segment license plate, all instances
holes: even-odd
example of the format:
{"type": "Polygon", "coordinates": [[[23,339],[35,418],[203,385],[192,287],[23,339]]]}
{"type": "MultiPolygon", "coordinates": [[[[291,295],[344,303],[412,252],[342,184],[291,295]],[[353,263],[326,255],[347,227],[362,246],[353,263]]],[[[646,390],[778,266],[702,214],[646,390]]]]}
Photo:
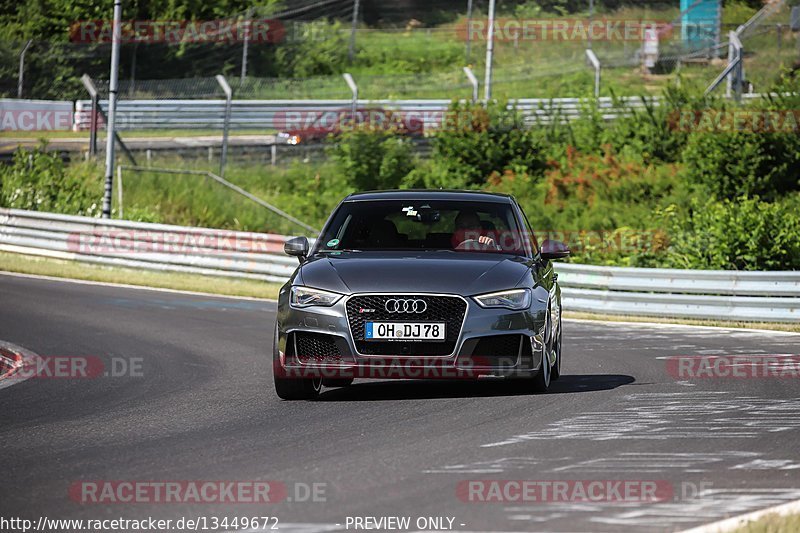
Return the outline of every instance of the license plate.
{"type": "Polygon", "coordinates": [[[445,341],[445,323],[409,322],[366,322],[365,327],[365,340],[416,341],[445,341]]]}

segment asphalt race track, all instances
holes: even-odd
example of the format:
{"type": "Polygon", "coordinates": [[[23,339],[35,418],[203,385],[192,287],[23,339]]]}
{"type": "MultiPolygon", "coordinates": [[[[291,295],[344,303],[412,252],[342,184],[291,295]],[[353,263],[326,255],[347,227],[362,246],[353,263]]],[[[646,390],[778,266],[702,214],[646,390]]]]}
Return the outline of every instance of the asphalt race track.
{"type": "Polygon", "coordinates": [[[103,362],[104,372],[94,378],[34,378],[0,388],[0,515],[32,518],[147,518],[276,516],[281,531],[344,531],[348,517],[410,516],[412,525],[418,517],[452,517],[454,531],[673,531],[800,498],[800,381],[786,377],[682,379],[668,371],[668,357],[681,355],[796,354],[800,351],[799,335],[715,329],[566,321],[564,325],[564,374],[547,395],[534,395],[503,381],[456,382],[360,381],[348,389],[327,389],[316,402],[282,402],[273,394],[270,355],[275,308],[273,303],[101,286],[0,275],[0,340],[26,348],[42,357],[80,356],[103,362]],[[290,501],[269,504],[161,503],[81,503],[70,495],[70,487],[85,480],[267,480],[285,483],[290,501]],[[512,501],[470,502],[457,489],[469,480],[654,480],[673,489],[670,499],[653,502],[512,501]],[[316,501],[305,501],[313,484],[321,488],[316,501]]]}

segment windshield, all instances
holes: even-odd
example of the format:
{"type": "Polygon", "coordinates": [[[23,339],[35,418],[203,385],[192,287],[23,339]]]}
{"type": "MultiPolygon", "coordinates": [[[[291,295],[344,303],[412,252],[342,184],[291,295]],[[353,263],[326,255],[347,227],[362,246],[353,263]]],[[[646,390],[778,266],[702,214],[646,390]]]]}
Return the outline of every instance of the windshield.
{"type": "Polygon", "coordinates": [[[530,256],[530,243],[525,241],[525,233],[521,230],[511,204],[503,203],[445,200],[383,200],[364,202],[346,202],[342,204],[327,227],[317,248],[318,252],[389,250],[422,250],[426,251],[443,250],[491,253],[505,253],[530,256]]]}

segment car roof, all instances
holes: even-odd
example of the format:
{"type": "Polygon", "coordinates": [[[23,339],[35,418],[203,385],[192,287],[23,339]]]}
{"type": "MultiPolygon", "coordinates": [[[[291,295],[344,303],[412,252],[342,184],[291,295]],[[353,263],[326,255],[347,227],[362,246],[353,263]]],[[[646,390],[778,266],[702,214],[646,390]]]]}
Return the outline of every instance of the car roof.
{"type": "Polygon", "coordinates": [[[479,201],[498,203],[509,203],[513,198],[509,195],[505,194],[466,190],[420,189],[410,189],[406,190],[395,190],[369,191],[354,193],[345,198],[343,202],[386,200],[429,200],[433,199],[440,200],[479,201]]]}

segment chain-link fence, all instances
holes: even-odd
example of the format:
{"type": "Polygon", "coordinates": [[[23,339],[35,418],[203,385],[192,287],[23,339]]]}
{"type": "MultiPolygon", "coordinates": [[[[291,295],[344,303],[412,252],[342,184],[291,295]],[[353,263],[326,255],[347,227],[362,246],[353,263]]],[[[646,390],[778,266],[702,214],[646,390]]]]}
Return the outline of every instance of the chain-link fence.
{"type": "MultiPolygon", "coordinates": [[[[360,99],[469,98],[473,89],[461,68],[469,64],[482,83],[486,59],[487,1],[439,0],[360,1],[355,32],[351,27],[354,0],[300,0],[268,9],[255,7],[215,21],[175,23],[175,34],[151,21],[122,35],[120,93],[121,99],[186,99],[223,98],[213,75],[224,73],[239,99],[348,99],[351,93],[340,74],[351,71],[359,86],[360,99]]],[[[706,87],[727,64],[727,33],[746,21],[756,10],[723,9],[721,22],[711,30],[711,39],[694,39],[684,21],[696,0],[682,13],[677,1],[615,0],[548,0],[537,2],[499,1],[494,36],[493,97],[500,98],[591,97],[596,77],[585,56],[590,47],[601,63],[600,95],[656,94],[680,74],[683,82],[706,87]],[[655,39],[646,30],[655,28],[655,39]]],[[[78,78],[85,72],[95,79],[106,79],[110,52],[107,24],[78,22],[70,31],[70,42],[33,41],[24,53],[22,97],[73,100],[87,98],[78,78]]],[[[798,59],[798,35],[790,31],[788,6],[752,26],[743,37],[746,76],[758,91],[768,87],[782,67],[792,66],[798,59]]],[[[0,42],[0,96],[16,97],[19,89],[19,60],[26,41],[0,42]]],[[[108,91],[100,82],[101,97],[108,91]]]]}

